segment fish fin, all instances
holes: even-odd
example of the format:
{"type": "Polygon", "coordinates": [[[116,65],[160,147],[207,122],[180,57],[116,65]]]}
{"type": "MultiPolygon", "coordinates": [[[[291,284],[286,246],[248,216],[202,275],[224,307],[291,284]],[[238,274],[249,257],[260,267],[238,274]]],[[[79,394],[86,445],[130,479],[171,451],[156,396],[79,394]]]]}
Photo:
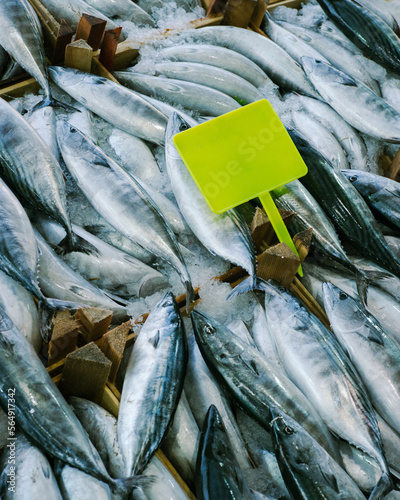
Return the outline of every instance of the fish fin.
{"type": "Polygon", "coordinates": [[[380,335],[378,335],[378,334],[375,330],[369,329],[368,338],[370,340],[380,345],[384,345],[384,342],[380,335]]]}
{"type": "Polygon", "coordinates": [[[370,494],[368,498],[368,500],[378,500],[384,498],[388,492],[392,490],[394,487],[392,480],[390,476],[387,472],[383,472],[381,477],[378,483],[374,488],[370,494]]]}
{"type": "Polygon", "coordinates": [[[237,296],[252,290],[263,290],[262,286],[263,280],[255,276],[250,276],[244,280],[231,291],[228,295],[226,300],[237,297],[237,296]]]}
{"type": "Polygon", "coordinates": [[[154,346],[152,347],[157,348],[158,345],[160,340],[160,333],[158,329],[157,331],[153,338],[151,339],[149,339],[149,342],[154,346]]]}
{"type": "Polygon", "coordinates": [[[56,253],[60,255],[65,255],[72,252],[77,252],[98,256],[100,253],[98,249],[92,244],[78,235],[71,233],[66,236],[55,248],[56,253]]]}
{"type": "Polygon", "coordinates": [[[332,474],[328,472],[323,471],[323,469],[319,466],[320,471],[325,480],[334,491],[336,491],[336,493],[340,493],[340,490],[336,477],[332,474]]]}
{"type": "Polygon", "coordinates": [[[393,24],[392,29],[397,36],[400,37],[400,27],[396,19],[392,16],[393,24]]]}
{"type": "Polygon", "coordinates": [[[349,76],[341,72],[340,71],[340,76],[339,74],[335,77],[334,81],[337,83],[339,83],[345,86],[351,86],[356,87],[358,86],[355,80],[353,79],[349,76]]]}
{"type": "Polygon", "coordinates": [[[76,310],[89,307],[87,305],[69,301],[65,301],[57,299],[48,298],[44,298],[39,301],[38,310],[39,308],[39,319],[41,335],[45,343],[51,339],[51,328],[53,319],[56,312],[59,311],[68,309],[69,310],[76,310]]]}
{"type": "Polygon", "coordinates": [[[141,488],[154,482],[156,477],[150,476],[139,475],[121,479],[111,479],[109,485],[112,491],[117,494],[124,495],[128,493],[131,493],[134,489],[141,488]]]}
{"type": "Polygon", "coordinates": [[[34,106],[32,108],[29,112],[30,114],[39,109],[50,106],[53,107],[58,107],[63,109],[67,111],[71,111],[76,112],[76,111],[81,112],[80,110],[70,105],[69,105],[57,100],[50,97],[45,97],[45,98],[34,106]]]}
{"type": "Polygon", "coordinates": [[[252,360],[248,361],[244,359],[240,354],[239,357],[243,364],[250,370],[258,376],[260,375],[259,371],[258,371],[256,363],[252,360]]]}
{"type": "Polygon", "coordinates": [[[388,279],[394,276],[389,272],[377,270],[357,270],[356,273],[356,280],[357,290],[361,303],[366,308],[367,300],[368,287],[372,282],[377,287],[379,287],[379,280],[388,279]]]}

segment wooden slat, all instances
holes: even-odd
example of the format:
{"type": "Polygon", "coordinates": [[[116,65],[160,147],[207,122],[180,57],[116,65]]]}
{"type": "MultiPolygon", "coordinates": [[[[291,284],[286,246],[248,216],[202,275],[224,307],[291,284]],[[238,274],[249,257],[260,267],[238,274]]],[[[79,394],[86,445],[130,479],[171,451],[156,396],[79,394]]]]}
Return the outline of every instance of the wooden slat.
{"type": "Polygon", "coordinates": [[[258,26],[260,26],[267,8],[267,4],[266,0],[257,0],[256,6],[250,20],[252,26],[260,27],[258,26]]]}
{"type": "Polygon", "coordinates": [[[34,78],[29,78],[25,80],[14,84],[13,84],[2,87],[0,87],[0,96],[6,100],[10,100],[21,97],[28,93],[36,93],[40,90],[40,86],[34,78]]]}
{"type": "Polygon", "coordinates": [[[400,181],[400,148],[399,150],[395,156],[387,173],[388,177],[393,180],[400,181]]]}
{"type": "Polygon", "coordinates": [[[111,70],[115,56],[121,34],[122,28],[118,27],[113,29],[107,30],[104,35],[102,46],[100,51],[99,60],[107,70],[111,70]]]}
{"type": "Polygon", "coordinates": [[[272,11],[276,8],[282,6],[286,6],[284,7],[299,9],[301,6],[301,0],[288,0],[278,1],[276,2],[272,0],[268,6],[267,9],[268,11],[272,11]]]}
{"type": "Polygon", "coordinates": [[[247,28],[254,12],[257,4],[257,0],[228,0],[226,8],[224,12],[224,16],[221,22],[222,25],[239,27],[243,28],[247,28]]]}
{"type": "Polygon", "coordinates": [[[80,19],[78,25],[75,40],[83,39],[91,46],[93,50],[98,50],[100,46],[105,30],[107,22],[106,20],[92,16],[87,14],[83,14],[80,19]]]}
{"type": "Polygon", "coordinates": [[[66,67],[73,68],[85,72],[90,72],[92,67],[93,51],[91,47],[87,42],[82,39],[79,39],[67,45],[65,51],[65,58],[64,63],[66,67]]]}
{"type": "Polygon", "coordinates": [[[66,47],[72,41],[73,31],[63,19],[60,22],[59,27],[54,45],[53,54],[51,58],[52,63],[56,64],[60,63],[64,61],[66,47]]]}

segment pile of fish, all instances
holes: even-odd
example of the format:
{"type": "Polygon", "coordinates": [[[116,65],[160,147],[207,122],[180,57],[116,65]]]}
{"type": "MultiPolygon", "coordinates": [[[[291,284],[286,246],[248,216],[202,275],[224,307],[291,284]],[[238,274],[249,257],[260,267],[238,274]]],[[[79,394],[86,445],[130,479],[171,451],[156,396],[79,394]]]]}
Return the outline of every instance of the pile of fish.
{"type": "MultiPolygon", "coordinates": [[[[32,75],[42,87],[42,94],[8,102],[0,98],[0,398],[1,498],[98,499],[178,500],[188,498],[184,487],[165,465],[160,449],[198,499],[398,499],[400,480],[400,184],[381,175],[377,158],[382,151],[393,156],[400,141],[400,40],[397,33],[400,16],[396,1],[317,0],[296,11],[282,7],[264,17],[262,28],[267,36],[234,27],[218,26],[186,31],[143,49],[139,63],[113,74],[119,83],[70,68],[46,65],[40,26],[28,0],[0,2],[0,69],[8,78],[10,61],[32,75]],[[305,285],[326,312],[325,325],[285,288],[256,276],[256,253],[249,226],[257,201],[217,215],[211,212],[172,143],[175,135],[184,130],[266,96],[273,104],[308,167],[308,175],[272,192],[278,207],[296,212],[290,230],[296,233],[312,227],[312,254],[303,265],[305,285]],[[116,324],[151,310],[132,347],[126,350],[117,380],[121,395],[118,417],[81,398],[65,400],[48,374],[38,354],[50,339],[53,314],[62,309],[76,310],[89,305],[111,310],[116,324]],[[209,281],[234,265],[243,268],[249,276],[231,293],[230,285],[209,281]],[[201,302],[184,319],[173,296],[185,292],[188,311],[199,285],[201,302]],[[14,437],[10,414],[18,426],[14,437]]],[[[82,12],[105,18],[110,28],[121,19],[152,26],[152,15],[163,3],[145,1],[43,0],[43,5],[75,28],[82,12]]],[[[196,6],[189,1],[177,5],[191,11],[196,6]]]]}

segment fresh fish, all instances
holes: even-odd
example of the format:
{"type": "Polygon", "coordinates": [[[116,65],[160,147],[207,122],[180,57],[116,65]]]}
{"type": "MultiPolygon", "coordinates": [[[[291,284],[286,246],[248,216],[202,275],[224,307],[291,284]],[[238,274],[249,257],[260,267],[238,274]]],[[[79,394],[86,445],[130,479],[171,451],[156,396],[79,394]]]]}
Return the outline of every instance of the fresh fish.
{"type": "Polygon", "coordinates": [[[32,127],[44,141],[58,162],[60,161],[59,149],[58,149],[56,133],[56,120],[54,108],[50,107],[43,107],[35,110],[31,113],[27,113],[24,117],[32,127]]]}
{"type": "Polygon", "coordinates": [[[79,469],[107,483],[114,492],[124,493],[131,490],[142,483],[141,478],[112,479],[108,474],[98,454],[78,420],[57,388],[30,344],[25,338],[15,327],[5,313],[1,311],[0,330],[0,404],[7,412],[9,397],[13,398],[15,402],[15,419],[17,424],[29,438],[31,442],[51,456],[71,466],[79,469]]]}
{"type": "Polygon", "coordinates": [[[49,75],[58,86],[68,94],[100,117],[126,132],[156,144],[164,145],[164,136],[167,120],[164,114],[159,111],[135,93],[112,81],[95,75],[78,71],[74,69],[57,66],[50,66],[49,75]]]}
{"type": "Polygon", "coordinates": [[[394,226],[398,231],[400,228],[400,207],[399,203],[400,197],[400,183],[383,176],[368,172],[353,170],[343,170],[344,174],[356,188],[373,211],[378,213],[390,226],[394,226]]]}
{"type": "Polygon", "coordinates": [[[371,59],[387,68],[398,72],[400,68],[400,40],[389,26],[379,17],[375,13],[356,2],[349,0],[318,0],[319,4],[330,19],[345,35],[371,59]]]}
{"type": "Polygon", "coordinates": [[[319,122],[333,134],[347,154],[347,158],[352,167],[364,170],[367,162],[367,150],[364,141],[354,129],[344,121],[342,117],[327,104],[319,100],[310,98],[306,96],[296,95],[303,109],[310,115],[319,122]]]}
{"type": "Polygon", "coordinates": [[[129,475],[136,474],[142,472],[150,459],[157,449],[172,423],[172,419],[182,391],[187,359],[187,350],[185,334],[182,319],[177,305],[171,293],[167,293],[154,307],[137,337],[129,361],[123,384],[118,421],[118,440],[125,463],[125,472],[129,471],[129,475]]]}
{"type": "Polygon", "coordinates": [[[317,28],[318,32],[332,39],[344,47],[351,52],[357,55],[362,55],[362,51],[339,29],[338,29],[334,23],[326,19],[327,20],[322,20],[317,28]]]}
{"type": "MultiPolygon", "coordinates": [[[[79,398],[71,397],[70,402],[73,408],[84,428],[88,433],[111,476],[117,478],[124,478],[124,461],[118,444],[117,433],[117,419],[106,410],[92,402],[79,398]]],[[[147,484],[143,485],[143,492],[139,487],[132,492],[132,500],[141,500],[145,499],[158,500],[187,500],[187,497],[166,467],[155,455],[150,461],[146,469],[146,475],[151,476],[151,481],[147,484]]]]}
{"type": "Polygon", "coordinates": [[[10,318],[18,329],[27,339],[32,345],[37,353],[42,348],[42,338],[40,332],[39,316],[36,304],[31,294],[22,286],[18,282],[11,278],[0,270],[0,306],[10,318]]]}
{"type": "Polygon", "coordinates": [[[396,21],[391,12],[390,7],[391,2],[384,0],[358,0],[359,4],[372,11],[379,17],[384,20],[387,25],[394,31],[398,33],[399,28],[396,21]]]}
{"type": "MultiPolygon", "coordinates": [[[[56,102],[51,98],[51,94],[47,74],[44,48],[43,46],[41,32],[38,28],[36,15],[32,14],[33,9],[28,0],[10,0],[0,3],[0,46],[11,55],[14,60],[36,79],[39,84],[43,89],[45,94],[45,98],[42,105],[46,106],[56,102]]],[[[3,110],[1,110],[1,115],[3,115],[3,110]]]]}
{"type": "Polygon", "coordinates": [[[96,500],[111,500],[112,498],[110,489],[108,485],[76,468],[66,465],[61,465],[61,469],[57,474],[63,500],[74,500],[78,498],[96,498],[96,500]]]}
{"type": "Polygon", "coordinates": [[[110,19],[119,21],[122,20],[132,22],[137,25],[141,24],[153,27],[155,26],[154,20],[152,18],[149,14],[131,0],[114,0],[110,2],[106,0],[85,0],[85,3],[101,12],[105,16],[110,19]]]}
{"type": "Polygon", "coordinates": [[[260,67],[249,59],[238,52],[214,45],[200,44],[185,44],[183,45],[177,45],[161,49],[158,54],[162,58],[185,62],[200,63],[214,66],[236,74],[248,81],[256,87],[263,85],[269,78],[260,67]]]}
{"type": "Polygon", "coordinates": [[[391,469],[397,473],[398,478],[400,474],[400,456],[399,452],[400,448],[400,437],[385,421],[377,412],[377,419],[380,430],[381,435],[386,457],[391,469]]]}
{"type": "Polygon", "coordinates": [[[168,118],[174,113],[178,113],[189,123],[193,126],[197,124],[195,120],[189,115],[182,111],[182,110],[170,105],[165,102],[151,97],[143,94],[137,93],[139,95],[144,99],[155,107],[160,111],[168,118]]]}
{"type": "Polygon", "coordinates": [[[152,69],[157,76],[164,76],[171,79],[182,80],[206,86],[217,90],[232,97],[236,100],[242,101],[247,104],[264,98],[259,90],[256,87],[236,74],[217,67],[202,63],[174,62],[162,62],[153,65],[152,69]]]}
{"type": "Polygon", "coordinates": [[[199,500],[210,500],[216,498],[223,500],[250,500],[253,496],[245,479],[233,452],[229,440],[222,418],[215,406],[211,405],[206,415],[200,437],[196,468],[196,492],[199,500]]]}
{"type": "Polygon", "coordinates": [[[254,247],[248,227],[237,210],[232,209],[221,214],[215,214],[211,211],[199,189],[195,184],[173,143],[174,135],[190,127],[178,114],[173,114],[169,120],[166,135],[166,160],[167,170],[175,197],[181,212],[189,226],[200,241],[211,253],[240,266],[246,270],[254,281],[256,274],[256,264],[254,247]]]}
{"type": "Polygon", "coordinates": [[[312,117],[307,114],[308,113],[292,111],[291,116],[293,125],[297,133],[303,137],[308,142],[337,169],[348,168],[348,164],[346,156],[340,144],[330,131],[312,117]],[[342,166],[346,164],[346,168],[342,166]]]}
{"type": "Polygon", "coordinates": [[[325,309],[329,318],[333,331],[347,353],[363,380],[371,396],[374,405],[383,418],[399,433],[400,429],[400,418],[396,409],[400,400],[399,372],[400,368],[400,344],[392,336],[385,332],[379,323],[358,301],[330,283],[324,283],[323,288],[325,309]]]}
{"type": "MultiPolygon", "coordinates": [[[[38,300],[40,319],[42,327],[42,336],[48,335],[49,320],[55,310],[72,306],[73,304],[46,298],[39,286],[37,276],[39,252],[32,226],[22,206],[4,182],[0,178],[0,269],[19,283],[38,300]]],[[[21,311],[17,311],[20,316],[21,311]]]]}
{"type": "Polygon", "coordinates": [[[385,78],[381,84],[382,96],[388,103],[391,106],[397,111],[400,112],[400,79],[393,75],[389,78],[385,78]]]}
{"type": "Polygon", "coordinates": [[[217,378],[218,382],[222,384],[234,398],[235,402],[265,429],[269,431],[269,425],[265,416],[271,406],[279,404],[285,410],[304,423],[305,428],[309,429],[312,434],[332,455],[336,456],[336,445],[324,423],[305,397],[295,385],[256,350],[245,344],[224,326],[205,313],[194,310],[191,315],[197,342],[204,359],[217,378]]]}
{"type": "Polygon", "coordinates": [[[199,427],[201,428],[209,407],[212,404],[217,407],[220,414],[224,421],[231,445],[235,454],[237,461],[242,469],[246,469],[250,467],[250,462],[246,447],[227,399],[220,389],[202,357],[193,334],[188,337],[189,357],[185,381],[185,390],[191,410],[199,427]]]}
{"type": "Polygon", "coordinates": [[[191,410],[184,391],[183,391],[173,419],[171,426],[162,443],[162,449],[185,483],[189,485],[194,485],[195,477],[197,451],[200,432],[191,410]]]}
{"type": "Polygon", "coordinates": [[[2,178],[10,184],[19,196],[38,209],[44,212],[56,220],[65,228],[67,236],[63,246],[68,250],[80,248],[77,237],[73,235],[67,208],[65,185],[61,168],[58,162],[45,143],[21,115],[4,100],[0,98],[0,170],[2,178]]]}
{"type": "Polygon", "coordinates": [[[265,294],[265,309],[270,331],[280,358],[287,374],[291,380],[305,395],[320,415],[332,433],[356,448],[360,449],[379,464],[382,477],[371,494],[370,499],[379,499],[391,486],[388,467],[385,459],[377,421],[369,397],[365,388],[343,350],[331,332],[292,295],[283,288],[269,282],[262,287],[265,294]]]}
{"type": "Polygon", "coordinates": [[[232,321],[226,325],[229,330],[237,335],[241,340],[249,345],[254,348],[257,348],[253,339],[246,325],[242,320],[238,319],[232,321]]]}
{"type": "MultiPolygon", "coordinates": [[[[306,262],[304,266],[306,270],[303,280],[306,287],[318,302],[323,306],[323,297],[322,286],[325,281],[328,281],[340,288],[353,297],[358,298],[357,289],[355,281],[353,277],[338,272],[328,268],[306,262]]],[[[380,288],[370,285],[366,300],[366,307],[371,314],[380,322],[384,329],[400,342],[400,334],[398,326],[400,323],[400,313],[398,300],[389,295],[380,288]]]]}
{"type": "Polygon", "coordinates": [[[41,3],[57,20],[64,19],[71,28],[76,31],[80,19],[83,14],[85,14],[108,21],[107,22],[106,29],[113,29],[118,26],[115,22],[108,18],[99,10],[90,5],[86,1],[80,0],[43,0],[41,3]]]}
{"type": "Polygon", "coordinates": [[[133,90],[150,96],[159,99],[164,99],[168,102],[174,105],[180,105],[188,109],[195,110],[201,113],[217,116],[241,108],[237,101],[231,97],[213,88],[186,81],[169,78],[164,78],[127,71],[114,72],[115,78],[124,85],[133,90]]]}
{"type": "Polygon", "coordinates": [[[377,81],[373,79],[360,62],[354,56],[355,54],[333,39],[318,32],[296,25],[289,23],[281,22],[278,24],[292,33],[320,52],[324,58],[336,68],[358,81],[362,82],[378,95],[380,95],[380,87],[377,81]]]}
{"type": "Polygon", "coordinates": [[[294,90],[312,97],[317,97],[317,93],[306,77],[302,69],[293,59],[290,55],[268,38],[248,30],[230,26],[215,26],[211,27],[206,27],[199,30],[187,30],[183,36],[188,36],[191,42],[198,43],[202,43],[222,46],[235,51],[247,57],[255,63],[277,84],[285,90],[294,90]]]}
{"type": "Polygon", "coordinates": [[[352,78],[328,64],[311,58],[303,57],[302,61],[305,72],[326,102],[334,109],[352,126],[361,132],[373,137],[389,142],[400,143],[400,114],[385,101],[372,92],[366,85],[352,78]]]}
{"type": "Polygon", "coordinates": [[[79,274],[74,271],[58,257],[37,231],[35,231],[39,253],[39,259],[38,278],[40,289],[47,295],[61,301],[75,302],[75,303],[112,310],[115,318],[122,321],[127,320],[127,311],[125,307],[117,303],[98,288],[87,281],[79,274]]]}
{"type": "Polygon", "coordinates": [[[385,236],[385,240],[386,240],[389,246],[393,252],[396,256],[396,257],[400,259],[400,238],[395,236],[385,236]]]}
{"type": "Polygon", "coordinates": [[[316,199],[330,219],[334,222],[336,230],[341,235],[356,248],[386,269],[396,275],[400,277],[400,263],[390,249],[384,238],[382,233],[369,208],[361,196],[349,180],[345,177],[343,173],[335,169],[310,146],[297,136],[290,134],[300,152],[308,168],[308,174],[302,178],[302,183],[316,199]]]}
{"type": "Polygon", "coordinates": [[[282,48],[300,65],[302,56],[306,56],[323,61],[328,62],[320,52],[301,38],[289,31],[280,24],[276,23],[268,12],[266,12],[261,25],[261,29],[278,45],[282,48]]]}
{"type": "Polygon", "coordinates": [[[280,409],[273,407],[271,411],[272,421],[270,423],[279,465],[287,487],[293,497],[297,500],[304,500],[322,498],[332,500],[350,499],[355,500],[362,500],[366,498],[356,485],[340,466],[308,432],[293,419],[288,416],[280,409]]]}
{"type": "MultiPolygon", "coordinates": [[[[80,252],[74,252],[61,256],[62,260],[77,273],[81,275],[88,281],[104,290],[128,299],[135,297],[145,297],[163,289],[168,285],[166,278],[158,271],[148,266],[141,261],[121,251],[98,238],[80,227],[72,225],[74,232],[96,248],[96,254],[87,254],[80,252]]],[[[60,226],[46,218],[38,216],[33,221],[35,226],[44,238],[52,245],[56,247],[64,236],[64,231],[60,226]]]]}
{"type": "Polygon", "coordinates": [[[58,141],[62,155],[70,173],[94,208],[118,231],[150,252],[171,264],[179,274],[187,290],[187,300],[189,304],[193,298],[194,294],[188,273],[172,230],[166,222],[160,210],[140,184],[103,153],[102,150],[77,130],[64,121],[59,121],[57,125],[58,141]]]}
{"type": "Polygon", "coordinates": [[[36,500],[40,499],[47,500],[63,500],[63,499],[50,465],[45,455],[29,442],[25,436],[21,433],[17,433],[13,441],[8,441],[9,447],[5,448],[2,457],[2,472],[0,478],[0,492],[2,500],[8,500],[12,499],[17,500],[36,500]],[[15,476],[14,485],[7,482],[15,476]],[[14,445],[14,454],[11,456],[11,451],[14,445]]]}

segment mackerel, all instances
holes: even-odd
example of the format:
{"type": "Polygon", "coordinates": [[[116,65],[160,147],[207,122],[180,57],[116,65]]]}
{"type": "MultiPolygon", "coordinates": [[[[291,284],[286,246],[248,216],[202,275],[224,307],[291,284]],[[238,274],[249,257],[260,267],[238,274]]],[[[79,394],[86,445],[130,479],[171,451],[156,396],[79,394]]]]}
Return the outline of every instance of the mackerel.
{"type": "Polygon", "coordinates": [[[302,178],[302,182],[315,198],[334,223],[339,234],[344,236],[355,247],[389,271],[400,277],[400,262],[389,248],[378,225],[369,208],[361,196],[342,172],[336,170],[314,149],[299,137],[291,132],[291,136],[300,152],[308,168],[308,174],[302,178]]]}
{"type": "Polygon", "coordinates": [[[238,210],[232,209],[221,214],[214,214],[210,209],[203,196],[190,175],[173,143],[173,136],[183,130],[189,129],[189,125],[177,114],[173,114],[169,120],[166,135],[166,162],[168,174],[175,197],[181,212],[187,223],[199,240],[213,255],[217,255],[245,269],[254,281],[256,274],[256,263],[254,245],[247,225],[238,210]]]}
{"type": "Polygon", "coordinates": [[[347,353],[364,382],[371,396],[374,405],[383,418],[399,433],[400,429],[400,418],[396,409],[400,403],[400,345],[392,336],[385,332],[377,320],[357,301],[340,289],[329,283],[325,283],[323,287],[324,303],[333,331],[347,353]]]}
{"type": "Polygon", "coordinates": [[[351,126],[368,135],[389,142],[400,143],[400,114],[385,101],[377,95],[361,82],[354,79],[330,65],[312,58],[304,57],[302,61],[305,72],[326,102],[342,116],[351,126]]]}
{"type": "Polygon", "coordinates": [[[198,63],[176,62],[162,62],[154,64],[152,68],[155,72],[157,76],[161,75],[171,79],[182,80],[209,87],[228,95],[237,100],[243,101],[247,104],[262,99],[263,95],[258,91],[256,87],[236,74],[217,67],[206,64],[198,63]]]}
{"type": "Polygon", "coordinates": [[[290,55],[268,38],[248,30],[230,26],[214,26],[212,27],[206,27],[199,30],[187,30],[183,36],[185,36],[195,43],[210,44],[222,46],[235,51],[247,57],[255,63],[276,83],[285,90],[294,90],[306,95],[317,98],[318,94],[309,82],[302,69],[290,55]]]}
{"type": "Polygon", "coordinates": [[[50,66],[49,74],[53,81],[68,94],[100,117],[126,132],[153,143],[163,145],[165,129],[167,121],[166,116],[138,95],[119,84],[101,77],[69,68],[50,66]]]}
{"type": "Polygon", "coordinates": [[[331,332],[292,295],[283,288],[270,283],[264,284],[266,317],[280,358],[287,374],[292,381],[305,395],[320,415],[332,433],[356,448],[360,449],[379,464],[382,476],[369,498],[378,500],[391,486],[388,468],[383,452],[383,448],[376,418],[366,390],[344,351],[331,332]]]}
{"type": "Polygon", "coordinates": [[[156,305],[150,313],[135,342],[128,364],[123,384],[118,421],[118,440],[125,463],[125,472],[130,475],[142,472],[165,436],[170,426],[182,391],[187,359],[187,348],[183,322],[177,305],[171,293],[167,293],[156,305]],[[146,402],[151,401],[150,405],[146,402]]]}
{"type": "Polygon", "coordinates": [[[372,173],[354,170],[341,170],[361,195],[373,211],[378,213],[390,226],[394,226],[398,231],[400,228],[400,212],[399,208],[400,190],[400,183],[386,177],[372,173]]]}
{"type": "Polygon", "coordinates": [[[215,319],[205,313],[194,310],[191,315],[197,342],[203,357],[221,385],[233,396],[236,403],[268,432],[269,426],[266,417],[271,406],[279,405],[284,410],[303,422],[305,427],[333,456],[337,455],[336,445],[331,435],[319,416],[302,393],[284,374],[279,371],[264,357],[256,350],[246,344],[215,319]]]}
{"type": "Polygon", "coordinates": [[[112,479],[107,472],[101,459],[78,420],[57,388],[47,371],[29,343],[22,334],[18,331],[4,312],[0,310],[0,405],[7,411],[10,397],[14,399],[16,423],[29,438],[31,442],[51,456],[94,477],[107,483],[114,492],[124,493],[130,491],[143,482],[140,478],[112,479]]]}
{"type": "Polygon", "coordinates": [[[115,78],[124,85],[130,89],[150,96],[159,99],[164,99],[168,102],[174,105],[180,105],[185,108],[195,110],[201,113],[216,116],[238,109],[240,106],[237,101],[231,97],[213,88],[186,81],[170,78],[164,78],[127,71],[114,72],[115,78]]]}
{"type": "Polygon", "coordinates": [[[200,63],[214,66],[236,74],[248,81],[256,87],[263,85],[268,79],[268,77],[261,68],[247,57],[233,50],[214,45],[200,44],[185,44],[168,47],[161,49],[157,54],[162,58],[170,59],[182,62],[200,63]]]}
{"type": "Polygon", "coordinates": [[[378,16],[373,12],[359,3],[349,0],[318,0],[319,5],[321,6],[325,13],[340,30],[358,47],[371,59],[387,68],[398,72],[400,68],[400,40],[389,26],[378,16]]]}
{"type": "Polygon", "coordinates": [[[76,468],[66,465],[60,465],[60,469],[57,473],[63,500],[74,500],[78,498],[96,498],[96,500],[112,500],[111,492],[109,486],[106,484],[76,468]]]}
{"type": "Polygon", "coordinates": [[[24,117],[32,127],[44,141],[58,162],[60,161],[59,152],[56,135],[56,115],[53,107],[42,107],[24,115],[24,117]]]}
{"type": "Polygon", "coordinates": [[[125,236],[145,249],[169,263],[179,274],[187,290],[187,300],[188,304],[193,299],[194,293],[188,272],[173,232],[158,207],[138,181],[136,181],[112,160],[104,154],[102,150],[76,129],[63,121],[57,123],[58,141],[63,157],[71,174],[91,204],[114,228],[125,236]]]}
{"type": "Polygon", "coordinates": [[[271,421],[272,435],[274,440],[276,453],[280,469],[291,496],[297,500],[305,500],[321,498],[332,500],[350,499],[355,500],[362,500],[366,498],[356,485],[340,466],[306,430],[295,420],[286,414],[279,408],[274,407],[271,410],[271,421]]]}

